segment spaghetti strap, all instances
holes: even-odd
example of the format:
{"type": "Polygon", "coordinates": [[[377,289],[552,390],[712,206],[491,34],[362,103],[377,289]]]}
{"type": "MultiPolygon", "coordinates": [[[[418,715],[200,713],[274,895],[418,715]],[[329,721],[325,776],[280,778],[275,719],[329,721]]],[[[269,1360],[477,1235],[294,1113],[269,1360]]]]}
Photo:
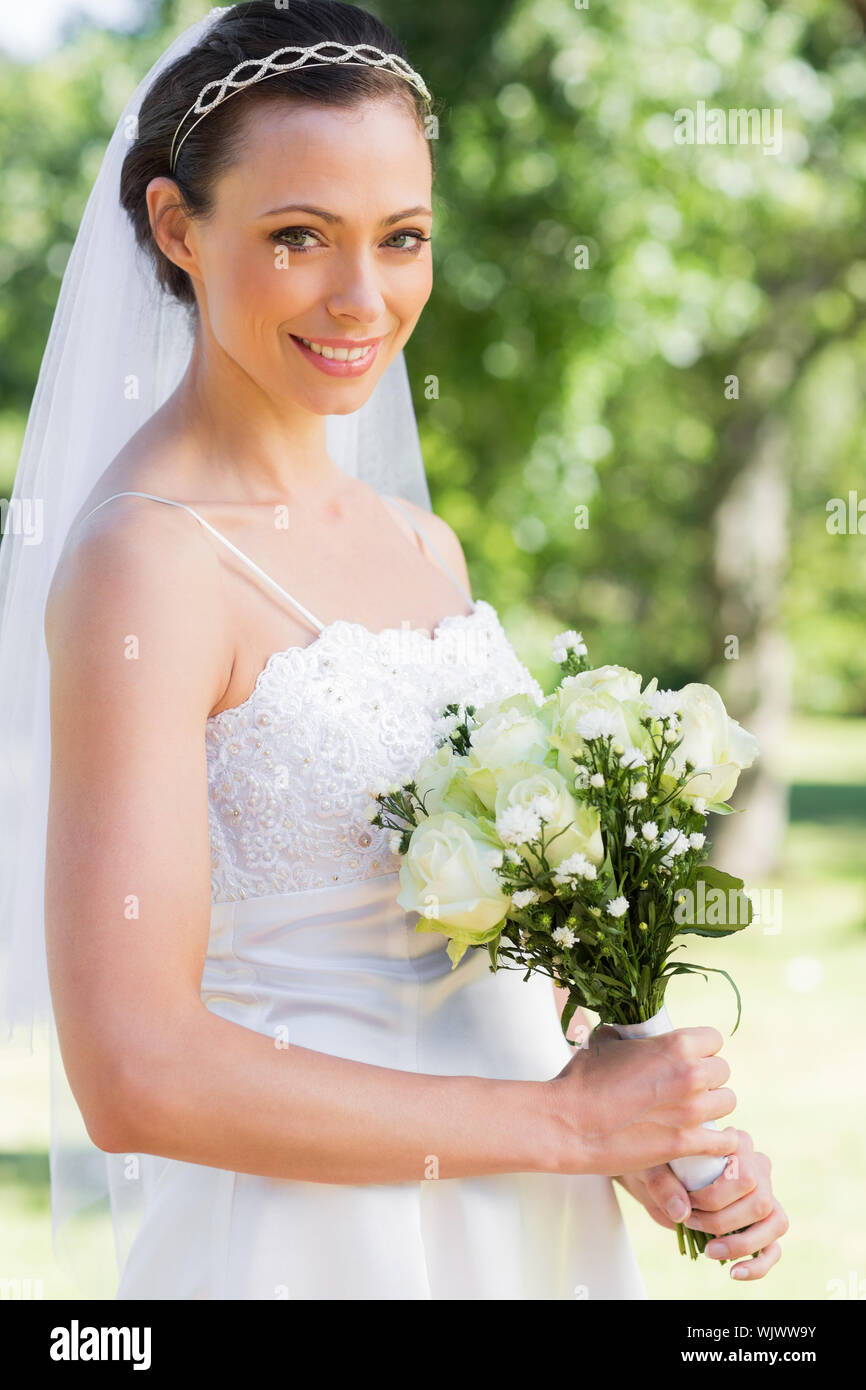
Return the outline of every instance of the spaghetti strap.
{"type": "Polygon", "coordinates": [[[389,494],[381,494],[389,501],[395,504],[404,515],[427,547],[436,557],[442,567],[474,609],[475,603],[468,591],[457,577],[442,555],[402,502],[396,497],[389,494]]]}
{"type": "Polygon", "coordinates": [[[207,530],[231,551],[235,556],[246,564],[266,583],[291,604],[310,622],[321,632],[326,626],[293,596],[284,589],[263,570],[191,507],[178,501],[143,492],[130,490],[111,495],[88,512],[82,521],[108,502],[119,496],[135,495],[166,503],[187,510],[207,530]]]}

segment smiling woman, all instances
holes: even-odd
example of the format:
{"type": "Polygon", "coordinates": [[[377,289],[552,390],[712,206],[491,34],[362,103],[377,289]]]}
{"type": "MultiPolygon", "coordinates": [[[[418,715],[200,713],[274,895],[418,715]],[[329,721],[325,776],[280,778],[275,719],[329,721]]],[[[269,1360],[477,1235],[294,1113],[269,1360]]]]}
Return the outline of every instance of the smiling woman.
{"type": "MultiPolygon", "coordinates": [[[[454,970],[442,937],[421,931],[398,903],[400,856],[368,814],[376,787],[403,782],[438,748],[443,708],[542,692],[511,646],[492,604],[472,600],[462,549],[448,525],[401,494],[405,398],[385,391],[432,288],[432,168],[426,88],[391,32],[365,11],[331,0],[295,0],[286,11],[261,2],[213,12],[149,81],[122,164],[121,202],[129,221],[94,243],[88,223],[70,261],[72,319],[111,270],[119,301],[83,352],[114,348],[102,380],[50,352],[48,421],[66,398],[89,404],[88,419],[65,441],[48,427],[21,477],[40,484],[59,460],[86,460],[91,420],[121,442],[82,487],[55,484],[73,514],[44,613],[50,668],[50,791],[45,872],[45,918],[53,1009],[66,1075],[89,1136],[87,1154],[107,1163],[121,1263],[119,1299],[642,1299],[645,1295],[610,1180],[694,1150],[696,1141],[730,1154],[731,1133],[700,1128],[732,1108],[715,1029],[681,1030],[633,1047],[616,1039],[572,1056],[547,981],[489,972],[486,953],[468,954],[454,970]],[[175,344],[160,329],[172,304],[185,306],[194,330],[182,377],[134,433],[119,423],[118,371],[153,389],[175,344]],[[331,455],[327,424],[355,421],[372,473],[356,477],[331,455]],[[122,298],[143,267],[151,277],[138,295],[122,298]]],[[[116,198],[115,140],[99,185],[116,198]]]]}
{"type": "Polygon", "coordinates": [[[277,73],[235,94],[224,109],[211,110],[181,147],[174,176],[160,175],[157,149],[129,152],[122,185],[123,205],[138,210],[137,233],[156,260],[158,275],[183,299],[189,295],[204,329],[200,342],[212,335],[222,354],[246,370],[250,380],[320,416],[355,412],[409,338],[432,287],[430,190],[432,166],[414,89],[407,81],[362,65],[336,70],[347,87],[340,103],[325,101],[331,68],[277,73]],[[299,81],[313,85],[311,94],[294,89],[299,81]],[[336,396],[331,388],[335,379],[347,384],[336,396]],[[285,348],[292,343],[296,352],[286,363],[285,348]],[[350,330],[336,336],[337,322],[350,330]]]}

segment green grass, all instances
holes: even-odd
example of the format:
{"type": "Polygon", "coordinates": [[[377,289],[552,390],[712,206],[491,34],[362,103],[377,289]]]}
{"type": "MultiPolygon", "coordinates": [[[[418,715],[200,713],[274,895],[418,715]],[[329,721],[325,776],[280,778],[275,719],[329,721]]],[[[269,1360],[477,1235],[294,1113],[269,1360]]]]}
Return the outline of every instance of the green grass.
{"type": "MultiPolygon", "coordinates": [[[[710,1024],[722,1030],[739,1106],[727,1122],[750,1132],[757,1148],[771,1156],[775,1188],[792,1224],[782,1242],[783,1258],[765,1279],[743,1286],[729,1279],[728,1267],[702,1258],[694,1263],[678,1255],[674,1233],[656,1226],[626,1192],[616,1189],[651,1299],[827,1299],[838,1285],[866,1279],[862,1210],[862,1175],[866,1164],[863,978],[866,974],[866,880],[863,857],[866,810],[861,782],[866,781],[866,720],[798,720],[790,749],[796,783],[791,798],[792,817],[779,877],[767,886],[782,889],[782,929],[766,932],[759,924],[719,943],[695,937],[688,958],[729,969],[743,994],[743,1022],[731,1037],[737,1011],[729,985],[718,976],[675,979],[667,1001],[675,1026],[710,1024]]],[[[47,1051],[44,1045],[31,1057],[19,1047],[0,1049],[0,1229],[3,1233],[1,1278],[41,1279],[44,1298],[74,1296],[77,1286],[54,1259],[50,1238],[47,1149],[47,1051]]],[[[75,1238],[80,1257],[110,1298],[113,1274],[106,1218],[84,1220],[75,1238]]]]}

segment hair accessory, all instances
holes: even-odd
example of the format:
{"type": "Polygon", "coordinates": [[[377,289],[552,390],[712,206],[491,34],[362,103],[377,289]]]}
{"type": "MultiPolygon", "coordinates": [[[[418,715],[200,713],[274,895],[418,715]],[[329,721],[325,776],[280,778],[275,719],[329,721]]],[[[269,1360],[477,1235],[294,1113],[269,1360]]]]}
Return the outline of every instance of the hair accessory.
{"type": "Polygon", "coordinates": [[[209,112],[242,89],[280,73],[304,67],[335,65],[361,66],[366,65],[386,70],[415,86],[430,106],[432,97],[423,80],[400,55],[386,53],[372,45],[352,46],[333,41],[323,41],[307,48],[292,46],[280,48],[264,59],[249,58],[236,65],[225,78],[208,83],[181,120],[174,134],[170,154],[170,169],[173,174],[181,146],[192,130],[209,112]],[[198,120],[194,121],[175,148],[178,134],[186,121],[194,113],[198,113],[198,120]],[[245,67],[253,67],[257,70],[249,77],[238,79],[236,75],[245,67]],[[337,50],[336,54],[322,58],[322,50],[337,50]],[[281,55],[294,55],[291,61],[277,62],[281,55]]]}

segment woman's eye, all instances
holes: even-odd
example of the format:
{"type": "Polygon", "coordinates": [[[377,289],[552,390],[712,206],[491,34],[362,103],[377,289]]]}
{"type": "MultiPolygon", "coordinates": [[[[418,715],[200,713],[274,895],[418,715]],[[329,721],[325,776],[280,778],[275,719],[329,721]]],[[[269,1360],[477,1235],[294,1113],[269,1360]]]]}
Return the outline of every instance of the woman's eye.
{"type": "Polygon", "coordinates": [[[388,241],[410,238],[413,244],[408,246],[396,247],[395,249],[411,253],[419,251],[422,244],[431,240],[429,235],[426,236],[419,232],[411,230],[394,233],[388,241]]]}
{"type": "MultiPolygon", "coordinates": [[[[297,226],[283,228],[271,233],[271,240],[284,245],[294,252],[305,253],[320,243],[317,234],[311,229],[297,226]],[[302,244],[303,238],[311,238],[311,244],[302,244]]],[[[384,244],[389,248],[409,254],[417,253],[424,242],[429,242],[431,237],[413,229],[392,234],[384,244]],[[401,241],[405,244],[396,246],[392,243],[401,241]]]]}
{"type": "MultiPolygon", "coordinates": [[[[287,227],[272,233],[272,240],[286,245],[289,249],[302,252],[312,249],[312,247],[301,245],[293,240],[284,240],[284,238],[297,236],[315,238],[315,233],[310,229],[299,227],[287,227]]],[[[314,239],[313,245],[317,244],[314,239]]]]}

